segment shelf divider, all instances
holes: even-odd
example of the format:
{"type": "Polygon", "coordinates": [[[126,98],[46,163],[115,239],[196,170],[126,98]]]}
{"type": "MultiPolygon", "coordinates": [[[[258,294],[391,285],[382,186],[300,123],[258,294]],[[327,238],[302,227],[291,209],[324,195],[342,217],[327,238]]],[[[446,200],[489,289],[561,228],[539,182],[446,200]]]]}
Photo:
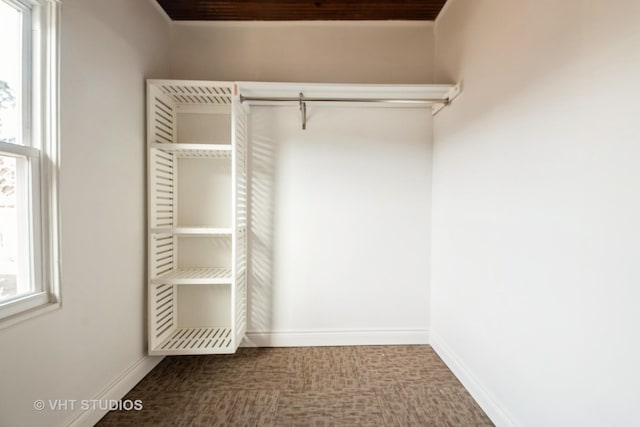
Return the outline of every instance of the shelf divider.
{"type": "Polygon", "coordinates": [[[232,236],[232,228],[223,228],[201,227],[161,227],[159,228],[151,228],[151,233],[158,234],[192,235],[197,236],[209,236],[213,237],[220,236],[232,236]]]}
{"type": "Polygon", "coordinates": [[[159,284],[186,285],[232,284],[233,280],[232,275],[232,270],[229,268],[186,268],[184,269],[178,269],[158,277],[151,279],[151,284],[155,285],[159,284]]]}

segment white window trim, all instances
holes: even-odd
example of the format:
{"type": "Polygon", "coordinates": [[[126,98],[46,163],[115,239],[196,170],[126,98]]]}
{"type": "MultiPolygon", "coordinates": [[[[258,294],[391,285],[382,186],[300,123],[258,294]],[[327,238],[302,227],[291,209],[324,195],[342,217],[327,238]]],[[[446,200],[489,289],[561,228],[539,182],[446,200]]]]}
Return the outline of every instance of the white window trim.
{"type": "Polygon", "coordinates": [[[39,191],[32,198],[32,212],[39,216],[32,221],[34,250],[39,252],[36,257],[40,262],[34,264],[33,279],[39,281],[41,291],[0,303],[0,329],[61,307],[60,290],[60,228],[58,196],[59,142],[58,118],[59,114],[59,30],[60,0],[10,0],[9,2],[32,10],[32,20],[31,31],[28,38],[33,59],[25,66],[24,77],[31,81],[30,90],[26,95],[24,105],[30,113],[24,115],[25,119],[34,121],[26,124],[24,137],[32,141],[31,147],[8,144],[0,144],[0,151],[29,157],[32,169],[29,174],[33,182],[38,182],[39,191]],[[3,145],[13,145],[13,147],[3,147],[3,145]]]}

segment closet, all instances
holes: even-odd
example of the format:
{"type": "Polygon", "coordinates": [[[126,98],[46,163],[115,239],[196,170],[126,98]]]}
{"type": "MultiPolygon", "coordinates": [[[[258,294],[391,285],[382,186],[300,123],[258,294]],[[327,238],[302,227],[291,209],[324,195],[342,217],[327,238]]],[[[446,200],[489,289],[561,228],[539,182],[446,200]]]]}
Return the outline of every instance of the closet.
{"type": "MultiPolygon", "coordinates": [[[[247,283],[249,263],[247,248],[248,224],[248,134],[250,105],[256,106],[256,118],[260,107],[288,105],[298,131],[310,135],[328,126],[320,106],[346,106],[352,109],[373,107],[393,108],[432,107],[435,113],[453,99],[460,88],[452,85],[352,85],[161,80],[148,80],[147,85],[148,204],[148,335],[149,355],[234,353],[245,336],[247,328],[247,283]]],[[[374,332],[365,334],[363,340],[378,340],[380,335],[394,342],[418,343],[423,339],[422,332],[374,332]]],[[[277,143],[277,138],[256,139],[253,145],[263,158],[269,152],[261,145],[277,143]]],[[[296,283],[297,292],[312,291],[313,281],[296,283]]],[[[327,300],[339,298],[327,283],[327,292],[333,293],[327,300]]],[[[257,124],[272,128],[274,121],[266,120],[257,124]]],[[[254,345],[270,345],[256,338],[254,345]]],[[[362,125],[355,121],[347,127],[357,128],[362,125]]],[[[270,308],[255,301],[255,308],[270,308]]],[[[318,277],[323,271],[312,271],[310,275],[318,277]]],[[[299,342],[286,341],[284,345],[299,345],[299,342]]],[[[331,159],[325,159],[326,167],[331,167],[331,159]]],[[[254,203],[254,209],[260,209],[261,203],[254,203]]],[[[332,340],[321,345],[336,345],[332,340]]],[[[330,336],[320,330],[320,336],[330,336]]],[[[318,342],[312,338],[304,342],[318,342]]]]}

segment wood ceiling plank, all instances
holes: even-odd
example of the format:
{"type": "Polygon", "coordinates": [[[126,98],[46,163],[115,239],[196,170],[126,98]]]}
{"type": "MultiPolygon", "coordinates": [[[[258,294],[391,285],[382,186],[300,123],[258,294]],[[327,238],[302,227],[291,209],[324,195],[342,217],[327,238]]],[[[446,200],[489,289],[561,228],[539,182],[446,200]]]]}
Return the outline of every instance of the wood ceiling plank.
{"type": "Polygon", "coordinates": [[[156,0],[173,20],[237,21],[267,21],[320,20],[434,20],[447,0],[288,0],[265,1],[251,0],[223,1],[219,0],[156,0]]]}

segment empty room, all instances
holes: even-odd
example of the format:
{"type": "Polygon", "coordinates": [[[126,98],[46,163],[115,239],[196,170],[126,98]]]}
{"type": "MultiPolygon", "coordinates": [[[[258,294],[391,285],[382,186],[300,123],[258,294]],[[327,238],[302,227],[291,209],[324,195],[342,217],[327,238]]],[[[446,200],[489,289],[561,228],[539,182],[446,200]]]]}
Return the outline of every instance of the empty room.
{"type": "Polygon", "coordinates": [[[296,0],[0,0],[0,427],[115,426],[636,426],[640,368],[640,166],[640,2],[633,0],[296,0]]]}

